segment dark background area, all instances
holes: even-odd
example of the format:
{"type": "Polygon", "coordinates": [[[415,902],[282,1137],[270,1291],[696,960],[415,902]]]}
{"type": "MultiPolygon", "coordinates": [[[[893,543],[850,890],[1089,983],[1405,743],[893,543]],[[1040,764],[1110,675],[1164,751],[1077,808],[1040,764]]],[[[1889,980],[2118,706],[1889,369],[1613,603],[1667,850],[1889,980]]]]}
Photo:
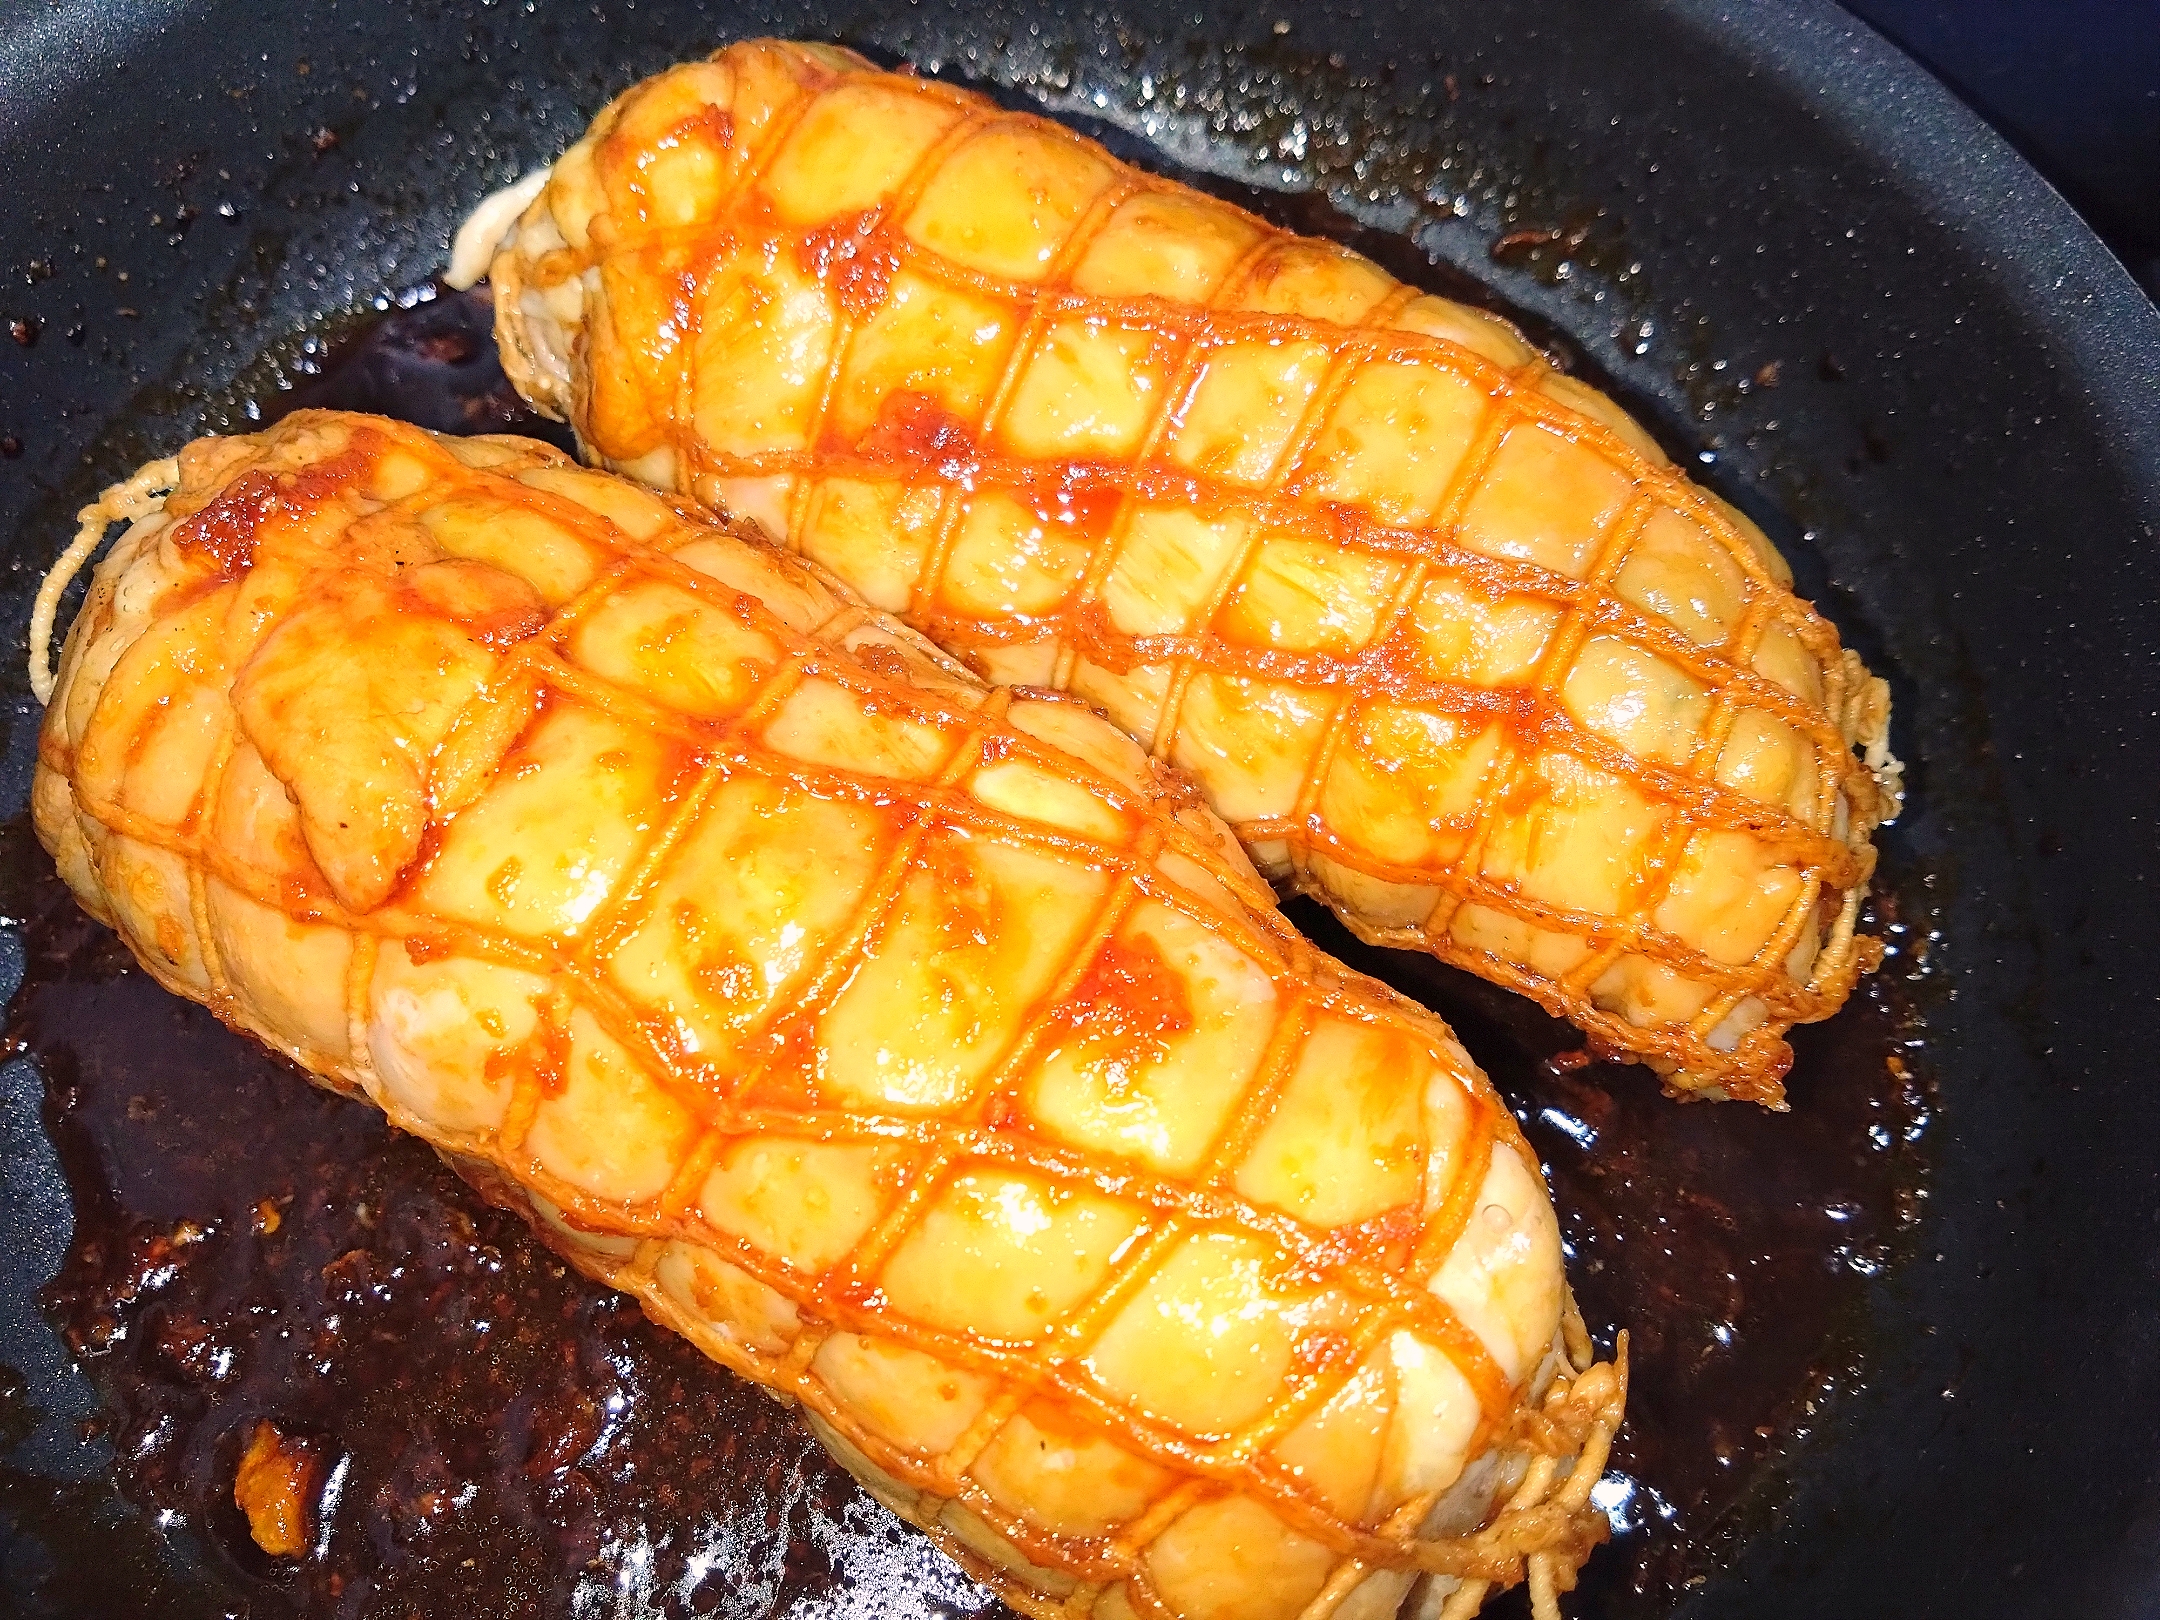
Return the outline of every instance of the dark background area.
{"type": "Polygon", "coordinates": [[[2156,301],[2160,301],[2160,0],[1842,0],[1848,9],[1926,66],[1997,129],[2078,209],[2156,301]]]}

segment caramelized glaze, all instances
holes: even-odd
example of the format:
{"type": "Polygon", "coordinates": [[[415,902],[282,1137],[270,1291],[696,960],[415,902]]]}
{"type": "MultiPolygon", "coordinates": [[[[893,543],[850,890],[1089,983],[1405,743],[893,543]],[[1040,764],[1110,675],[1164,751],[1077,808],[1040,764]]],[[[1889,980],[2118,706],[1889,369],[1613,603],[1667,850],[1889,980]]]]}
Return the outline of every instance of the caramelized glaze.
{"type": "Polygon", "coordinates": [[[40,739],[34,818],[67,883],[158,978],[428,1141],[490,1198],[527,1213],[553,1246],[722,1362],[792,1399],[843,1462],[978,1578],[1030,1613],[1292,1613],[1396,1602],[1419,1574],[1473,1608],[1492,1586],[1566,1579],[1605,1530],[1589,1500],[1624,1399],[1624,1370],[1594,1363],[1566,1305],[1558,1226],[1519,1129],[1442,1024],[1307,946],[1215,820],[1084,708],[984,686],[782,555],[528,441],[436,438],[380,418],[308,412],[255,437],[197,441],[159,471],[169,493],[124,486],[128,520],[73,626],[40,739]],[[1145,1035],[1153,1052],[1057,1040],[1080,1018],[1145,1035]],[[1089,1438],[1056,1451],[1015,1431],[1039,1407],[1089,1438]]]}
{"type": "Polygon", "coordinates": [[[1372,264],[1125,165],[1057,124],[824,47],[758,40],[652,77],[607,107],[506,234],[490,270],[511,379],[610,467],[757,522],[994,679],[1074,691],[1193,777],[1271,879],[1327,901],[1367,940],[1425,950],[1529,995],[1687,1092],[1779,1103],[1789,1027],[1829,1016],[1876,954],[1852,927],[1874,858],[1871,830],[1896,809],[1885,688],[1791,590],[1791,572],[1753,524],[1686,478],[1614,403],[1563,375],[1502,321],[1397,283],[1372,264]],[[1496,619],[1542,614],[1543,632],[1509,668],[1483,656],[1496,619]],[[1435,801],[1458,799],[1462,839],[1423,838],[1435,801]]]}

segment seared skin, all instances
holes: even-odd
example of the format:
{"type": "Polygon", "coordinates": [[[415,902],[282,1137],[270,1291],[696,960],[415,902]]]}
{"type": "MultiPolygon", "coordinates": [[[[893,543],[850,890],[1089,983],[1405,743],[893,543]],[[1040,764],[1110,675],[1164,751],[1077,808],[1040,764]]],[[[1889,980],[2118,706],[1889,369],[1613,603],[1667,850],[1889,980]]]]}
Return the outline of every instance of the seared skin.
{"type": "Polygon", "coordinates": [[[720,1361],[803,1406],[824,1442],[870,1487],[1009,1600],[1036,1615],[1276,1618],[1390,1614],[1422,1571],[1467,1614],[1490,1584],[1528,1578],[1545,1611],[1603,1530],[1588,1497],[1618,1417],[1625,1372],[1590,1360],[1567,1307],[1557,1227],[1533,1158],[1486,1081],[1434,1017],[1312,951],[1191,791],[1082,705],[990,689],[796,560],[518,439],[443,440],[375,418],[306,413],[256,437],[200,441],[85,516],[130,518],[71,633],[40,741],[35,824],[73,890],[164,983],[287,1054],[327,1086],[370,1099],[568,1255],[720,1361]]]}
{"type": "Polygon", "coordinates": [[[1611,401],[1558,374],[1503,321],[1398,284],[1365,261],[1129,168],[1060,126],[824,48],[761,41],[662,73],[608,106],[540,188],[494,203],[460,241],[466,276],[491,259],[501,345],[514,380],[608,466],[756,522],[993,679],[1069,690],[1099,706],[1155,755],[1189,770],[1271,880],[1322,897],[1365,939],[1426,950],[1534,997],[1613,1053],[1650,1061],[1676,1091],[1780,1104],[1790,1024],[1827,1017],[1878,953],[1852,930],[1874,857],[1869,833],[1897,804],[1885,690],[1790,588],[1790,570],[1752,524],[1689,482],[1611,401]]]}

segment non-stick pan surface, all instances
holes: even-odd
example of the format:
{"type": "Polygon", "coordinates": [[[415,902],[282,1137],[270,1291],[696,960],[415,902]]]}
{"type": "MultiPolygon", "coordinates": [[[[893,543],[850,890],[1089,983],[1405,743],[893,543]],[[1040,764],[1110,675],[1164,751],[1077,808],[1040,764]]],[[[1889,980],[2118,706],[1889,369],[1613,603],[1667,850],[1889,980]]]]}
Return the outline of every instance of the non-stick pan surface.
{"type": "MultiPolygon", "coordinates": [[[[1319,193],[1342,229],[1421,251],[1436,285],[1470,275],[1644,412],[1661,438],[1793,551],[1803,586],[1893,683],[1913,808],[1889,837],[1885,869],[1931,900],[1924,1066],[1935,1090],[1918,1221],[1863,1292],[1864,1381],[1829,1395],[1717,1570],[1673,1600],[1690,1615],[2145,1615],[2160,1606],[2160,996],[2160,317],[2055,195],[1913,65],[1823,3],[1724,10],[1708,1],[1126,6],[514,4],[293,6],[39,0],[0,18],[0,318],[19,323],[0,351],[0,538],[9,556],[5,810],[24,805],[37,716],[17,667],[30,586],[95,488],[276,389],[329,317],[424,283],[465,207],[566,144],[609,93],[672,60],[752,32],[834,38],[1036,102],[1248,187],[1319,193]]],[[[77,1427],[96,1403],[36,1305],[76,1218],[39,1118],[40,1074],[20,1056],[0,1072],[0,1612],[52,1613],[152,1543],[104,1480],[111,1453],[77,1427]]],[[[893,1614],[927,1599],[868,1582],[817,1599],[828,1613],[893,1614]]],[[[35,868],[17,825],[7,860],[35,868]]]]}

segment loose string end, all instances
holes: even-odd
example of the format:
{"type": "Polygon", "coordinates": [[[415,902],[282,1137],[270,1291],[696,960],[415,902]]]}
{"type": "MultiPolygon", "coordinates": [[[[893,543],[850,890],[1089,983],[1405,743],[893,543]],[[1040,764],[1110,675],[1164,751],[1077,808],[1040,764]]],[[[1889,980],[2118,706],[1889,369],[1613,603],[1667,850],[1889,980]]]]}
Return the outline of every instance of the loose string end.
{"type": "Polygon", "coordinates": [[[79,511],[77,534],[44,577],[35,598],[28,635],[28,672],[31,689],[41,706],[50,702],[56,680],[50,652],[60,599],[103,540],[113,522],[133,522],[151,512],[178,480],[178,460],[170,458],[146,465],[128,479],[107,489],[100,498],[79,511]]]}

